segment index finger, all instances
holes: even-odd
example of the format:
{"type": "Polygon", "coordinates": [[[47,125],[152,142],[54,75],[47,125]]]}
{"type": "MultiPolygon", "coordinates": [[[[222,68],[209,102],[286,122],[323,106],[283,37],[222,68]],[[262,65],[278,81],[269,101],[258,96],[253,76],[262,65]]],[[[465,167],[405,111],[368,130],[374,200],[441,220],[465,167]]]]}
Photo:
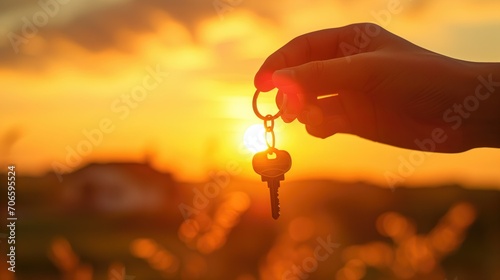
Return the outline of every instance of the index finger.
{"type": "Polygon", "coordinates": [[[321,30],[298,36],[276,51],[268,57],[255,75],[254,82],[256,88],[262,91],[268,91],[274,88],[272,80],[272,74],[277,70],[302,64],[313,61],[331,59],[359,53],[363,51],[358,47],[360,42],[356,42],[358,36],[360,36],[360,30],[364,30],[367,23],[361,24],[354,24],[342,27],[321,30]],[[349,53],[346,55],[346,47],[349,47],[349,53]],[[343,43],[347,45],[342,46],[343,43]]]}

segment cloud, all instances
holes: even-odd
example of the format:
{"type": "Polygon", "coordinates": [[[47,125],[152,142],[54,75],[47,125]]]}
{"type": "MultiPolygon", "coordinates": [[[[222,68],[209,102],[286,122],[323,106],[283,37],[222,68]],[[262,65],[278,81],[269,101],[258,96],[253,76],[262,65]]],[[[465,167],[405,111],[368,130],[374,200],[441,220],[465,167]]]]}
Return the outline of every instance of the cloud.
{"type": "Polygon", "coordinates": [[[19,15],[15,17],[10,17],[8,22],[3,22],[8,28],[0,39],[0,58],[4,63],[4,67],[11,66],[28,61],[35,63],[50,59],[53,43],[59,39],[73,43],[89,52],[101,52],[111,49],[123,52],[130,51],[129,42],[125,41],[123,34],[128,34],[127,38],[131,40],[145,33],[155,33],[159,24],[158,19],[169,17],[185,26],[193,34],[198,21],[204,18],[216,16],[211,2],[190,0],[176,1],[158,1],[152,0],[130,1],[115,1],[114,5],[96,7],[96,1],[87,1],[87,6],[80,7],[86,12],[74,12],[75,6],[79,7],[83,4],[78,0],[67,0],[68,4],[56,6],[59,2],[52,0],[50,8],[44,9],[34,1],[27,2],[23,5],[11,1],[3,4],[4,14],[13,13],[19,15]],[[41,43],[43,48],[39,53],[45,57],[35,56],[29,51],[37,47],[37,43],[41,43]],[[15,55],[18,48],[19,54],[15,55]],[[59,20],[64,17],[67,20],[59,20]]]}

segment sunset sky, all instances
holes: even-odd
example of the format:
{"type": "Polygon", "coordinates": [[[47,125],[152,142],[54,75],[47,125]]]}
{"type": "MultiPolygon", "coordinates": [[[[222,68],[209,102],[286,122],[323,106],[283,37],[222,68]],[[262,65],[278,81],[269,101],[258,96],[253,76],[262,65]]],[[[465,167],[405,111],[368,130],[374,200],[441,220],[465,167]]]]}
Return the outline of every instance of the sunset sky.
{"type": "MultiPolygon", "coordinates": [[[[251,154],[243,145],[245,132],[252,124],[260,124],[251,107],[254,74],[268,55],[296,36],[319,29],[341,26],[357,22],[373,22],[427,49],[453,57],[473,61],[500,61],[500,2],[493,0],[442,1],[418,0],[309,1],[217,0],[194,1],[116,0],[53,0],[31,1],[3,0],[0,7],[0,149],[2,166],[13,162],[23,174],[42,174],[56,166],[66,166],[69,172],[90,162],[131,161],[143,160],[149,153],[153,165],[161,170],[172,171],[179,180],[206,180],[210,170],[223,171],[228,163],[235,163],[243,169],[242,177],[257,179],[251,168],[251,154]],[[395,3],[401,5],[401,13],[389,13],[388,7],[395,3]],[[85,152],[77,159],[71,154],[79,149],[85,152]],[[86,135],[95,137],[92,144],[86,135]]],[[[325,140],[310,137],[299,123],[285,124],[279,119],[276,124],[277,147],[289,151],[294,163],[286,179],[325,178],[347,180],[366,180],[388,187],[385,176],[389,172],[401,175],[405,184],[423,184],[453,181],[472,187],[500,189],[500,149],[478,149],[459,154],[430,154],[417,166],[400,173],[401,165],[413,156],[414,152],[387,146],[347,135],[336,135],[325,140]]],[[[274,112],[274,92],[262,93],[261,108],[267,112],[274,112]]]]}

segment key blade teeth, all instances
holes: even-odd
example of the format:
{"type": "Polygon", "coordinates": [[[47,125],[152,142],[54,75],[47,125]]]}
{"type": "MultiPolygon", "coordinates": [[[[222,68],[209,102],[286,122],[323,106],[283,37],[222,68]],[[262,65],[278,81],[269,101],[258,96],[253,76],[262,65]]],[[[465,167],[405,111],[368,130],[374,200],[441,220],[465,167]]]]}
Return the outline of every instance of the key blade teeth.
{"type": "Polygon", "coordinates": [[[278,200],[276,205],[275,203],[275,206],[272,212],[272,216],[274,220],[277,220],[280,216],[280,207],[279,202],[278,200]]]}
{"type": "Polygon", "coordinates": [[[279,186],[275,185],[269,187],[271,199],[271,207],[272,215],[273,219],[277,220],[279,218],[280,214],[279,194],[278,191],[279,186]]]}
{"type": "Polygon", "coordinates": [[[280,217],[280,215],[279,211],[276,213],[273,212],[272,215],[273,219],[276,220],[280,217]]]}
{"type": "Polygon", "coordinates": [[[273,217],[276,221],[280,216],[280,210],[279,193],[278,188],[276,188],[275,195],[276,202],[275,203],[275,214],[274,212],[273,217]]]}

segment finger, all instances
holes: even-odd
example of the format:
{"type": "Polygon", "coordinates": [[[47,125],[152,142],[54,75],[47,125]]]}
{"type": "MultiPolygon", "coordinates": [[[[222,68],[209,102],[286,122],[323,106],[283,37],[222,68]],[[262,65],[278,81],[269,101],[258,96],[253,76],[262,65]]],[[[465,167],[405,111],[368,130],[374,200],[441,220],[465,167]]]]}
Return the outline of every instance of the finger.
{"type": "Polygon", "coordinates": [[[285,108],[283,108],[284,101],[284,96],[283,92],[278,91],[277,95],[276,96],[276,103],[279,109],[284,111],[283,112],[281,116],[282,120],[286,123],[289,123],[295,120],[298,111],[295,107],[295,103],[296,95],[287,95],[287,104],[285,104],[285,108]]]}
{"type": "Polygon", "coordinates": [[[323,98],[317,99],[315,96],[313,100],[309,100],[309,105],[306,105],[304,110],[299,113],[298,118],[299,122],[310,125],[320,125],[325,117],[326,116],[343,114],[345,115],[346,113],[344,109],[338,96],[332,96],[334,97],[323,98]]]}
{"type": "Polygon", "coordinates": [[[315,105],[306,105],[304,110],[299,113],[297,117],[298,121],[304,124],[315,125],[320,125],[323,121],[323,116],[324,114],[320,107],[319,107],[315,105]]]}
{"type": "Polygon", "coordinates": [[[337,28],[327,29],[305,34],[295,38],[272,54],[268,57],[255,75],[254,82],[256,88],[262,91],[268,91],[275,87],[272,78],[273,73],[278,70],[299,65],[313,61],[324,60],[352,55],[366,51],[370,51],[378,45],[375,39],[366,40],[366,33],[373,34],[378,34],[383,30],[380,26],[368,23],[360,23],[337,28]]]}
{"type": "Polygon", "coordinates": [[[297,66],[291,67],[276,71],[272,76],[273,84],[279,89],[285,93],[291,92],[306,95],[306,98],[314,98],[321,95],[343,92],[343,91],[354,92],[359,92],[363,91],[370,78],[373,78],[374,70],[373,63],[374,54],[360,54],[344,58],[338,58],[327,60],[310,62],[297,66]]]}
{"type": "Polygon", "coordinates": [[[321,138],[325,138],[339,132],[348,133],[352,130],[345,110],[341,103],[341,99],[336,96],[318,100],[314,105],[306,105],[305,109],[299,114],[298,119],[300,122],[305,124],[307,132],[313,136],[321,138]]]}
{"type": "Polygon", "coordinates": [[[349,125],[343,117],[339,115],[331,115],[324,118],[321,125],[306,125],[306,130],[310,135],[324,139],[337,133],[347,133],[349,130],[349,125]]]}
{"type": "Polygon", "coordinates": [[[332,97],[325,98],[317,101],[317,111],[312,111],[314,115],[309,117],[308,123],[306,125],[307,132],[313,136],[321,138],[325,138],[335,134],[336,133],[349,133],[352,131],[348,117],[341,100],[337,95],[332,97]],[[321,118],[317,116],[314,116],[317,112],[321,112],[321,118]]]}
{"type": "Polygon", "coordinates": [[[286,94],[286,103],[284,100],[285,95],[282,91],[278,91],[276,98],[276,103],[279,108],[283,110],[281,117],[285,122],[289,123],[296,119],[297,115],[303,110],[304,104],[303,98],[299,95],[295,94],[286,94]]]}

